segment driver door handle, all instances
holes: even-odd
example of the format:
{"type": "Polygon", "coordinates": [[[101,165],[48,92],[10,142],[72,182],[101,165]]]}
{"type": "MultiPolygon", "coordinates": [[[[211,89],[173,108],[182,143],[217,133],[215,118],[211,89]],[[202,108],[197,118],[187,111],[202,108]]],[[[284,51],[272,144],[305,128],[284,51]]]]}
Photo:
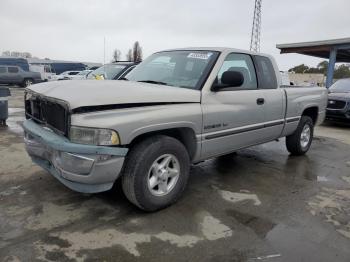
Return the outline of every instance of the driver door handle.
{"type": "Polygon", "coordinates": [[[263,105],[265,102],[264,98],[258,98],[256,102],[257,102],[258,105],[263,105]]]}

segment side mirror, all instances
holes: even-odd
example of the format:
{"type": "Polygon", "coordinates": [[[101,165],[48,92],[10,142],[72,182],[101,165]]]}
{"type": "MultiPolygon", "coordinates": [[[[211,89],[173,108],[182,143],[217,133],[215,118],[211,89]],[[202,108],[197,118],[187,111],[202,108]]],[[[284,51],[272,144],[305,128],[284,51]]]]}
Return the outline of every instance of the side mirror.
{"type": "Polygon", "coordinates": [[[240,87],[244,82],[244,77],[242,73],[237,71],[226,71],[222,74],[221,81],[222,84],[214,84],[212,88],[213,91],[218,91],[218,90],[230,87],[240,87]]]}

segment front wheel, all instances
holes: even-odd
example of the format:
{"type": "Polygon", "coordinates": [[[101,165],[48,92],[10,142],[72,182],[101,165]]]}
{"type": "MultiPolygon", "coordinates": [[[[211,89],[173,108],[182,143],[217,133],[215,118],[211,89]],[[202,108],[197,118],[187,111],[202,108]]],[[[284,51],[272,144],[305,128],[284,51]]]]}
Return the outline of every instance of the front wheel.
{"type": "Polygon", "coordinates": [[[24,79],[23,84],[22,82],[22,87],[27,87],[33,84],[34,81],[31,79],[24,79]]]}
{"type": "Polygon", "coordinates": [[[296,130],[293,134],[286,137],[286,146],[288,151],[293,155],[304,155],[309,149],[313,140],[314,126],[313,122],[311,118],[307,116],[302,116],[300,120],[299,124],[296,130]]]}
{"type": "Polygon", "coordinates": [[[157,135],[140,142],[131,149],[127,157],[124,170],[122,176],[122,183],[123,191],[129,201],[145,211],[155,211],[166,207],[176,202],[182,194],[186,186],[189,175],[190,161],[187,150],[181,142],[171,137],[161,135],[157,135]]]}

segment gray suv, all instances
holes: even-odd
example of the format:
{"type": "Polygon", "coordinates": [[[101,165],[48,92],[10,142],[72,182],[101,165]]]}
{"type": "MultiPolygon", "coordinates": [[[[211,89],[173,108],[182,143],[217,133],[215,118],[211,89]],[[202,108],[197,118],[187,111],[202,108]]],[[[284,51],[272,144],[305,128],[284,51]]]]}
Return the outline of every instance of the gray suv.
{"type": "Polygon", "coordinates": [[[42,82],[41,75],[37,72],[25,71],[21,68],[17,66],[11,66],[1,65],[0,68],[0,84],[15,84],[19,85],[23,87],[26,87],[34,83],[42,82]]]}
{"type": "Polygon", "coordinates": [[[343,122],[350,122],[350,78],[345,79],[341,79],[336,82],[329,88],[328,103],[326,114],[327,120],[343,122]]]}

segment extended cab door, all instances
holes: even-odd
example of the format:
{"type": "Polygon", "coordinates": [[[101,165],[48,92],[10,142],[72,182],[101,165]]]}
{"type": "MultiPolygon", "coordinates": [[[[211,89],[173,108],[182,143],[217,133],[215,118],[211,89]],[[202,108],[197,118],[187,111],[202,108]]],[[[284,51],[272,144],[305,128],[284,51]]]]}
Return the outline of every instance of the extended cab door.
{"type": "Polygon", "coordinates": [[[202,135],[202,158],[206,158],[235,151],[240,148],[264,142],[268,136],[264,129],[265,114],[264,109],[264,90],[258,89],[258,83],[255,68],[252,57],[247,54],[231,53],[226,56],[216,77],[214,82],[221,83],[221,76],[226,71],[238,71],[242,73],[244,77],[244,83],[239,87],[229,87],[216,92],[212,91],[202,91],[203,128],[202,135]]]}
{"type": "Polygon", "coordinates": [[[276,75],[280,73],[275,63],[274,62],[273,58],[259,55],[255,55],[253,58],[257,74],[258,82],[258,87],[261,91],[264,98],[264,102],[263,106],[265,127],[267,136],[265,137],[267,141],[276,139],[280,137],[282,133],[284,127],[285,121],[285,111],[287,106],[286,95],[283,89],[279,88],[278,81],[276,75]]]}

